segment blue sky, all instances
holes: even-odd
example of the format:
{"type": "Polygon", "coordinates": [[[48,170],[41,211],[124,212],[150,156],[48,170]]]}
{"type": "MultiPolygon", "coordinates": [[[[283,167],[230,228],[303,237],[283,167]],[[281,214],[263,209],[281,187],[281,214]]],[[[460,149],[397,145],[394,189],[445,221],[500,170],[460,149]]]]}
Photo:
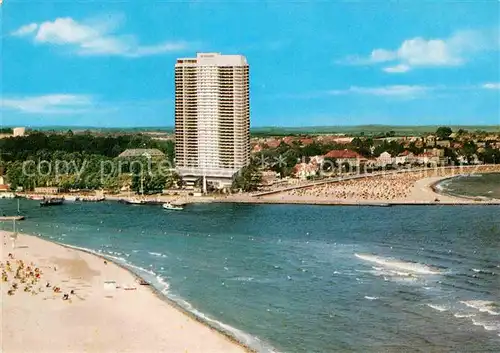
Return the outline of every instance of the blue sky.
{"type": "Polygon", "coordinates": [[[173,68],[177,57],[195,56],[196,52],[207,51],[245,55],[250,63],[251,77],[251,126],[293,126],[383,124],[403,125],[446,124],[500,124],[500,1],[385,2],[381,1],[338,2],[330,1],[163,1],[151,2],[133,1],[36,1],[4,0],[0,8],[2,51],[0,122],[4,125],[70,125],[116,127],[143,126],[173,126],[174,92],[173,68]]]}

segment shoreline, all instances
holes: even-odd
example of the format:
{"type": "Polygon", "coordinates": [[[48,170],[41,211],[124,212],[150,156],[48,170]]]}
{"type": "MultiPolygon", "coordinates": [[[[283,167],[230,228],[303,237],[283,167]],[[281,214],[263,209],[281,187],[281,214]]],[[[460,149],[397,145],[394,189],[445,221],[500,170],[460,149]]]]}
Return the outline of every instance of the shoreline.
{"type": "Polygon", "coordinates": [[[162,301],[176,309],[183,314],[209,328],[218,334],[222,335],[232,342],[242,347],[249,353],[256,353],[258,352],[237,339],[228,332],[221,330],[200,318],[193,313],[189,311],[173,300],[171,299],[149,281],[129,268],[128,268],[126,264],[121,263],[116,259],[112,257],[97,253],[92,250],[58,242],[46,239],[42,237],[23,233],[24,236],[29,236],[38,238],[56,245],[76,251],[78,251],[89,254],[112,263],[131,274],[135,278],[146,282],[149,284],[144,286],[155,296],[162,301]]]}
{"type": "Polygon", "coordinates": [[[411,206],[441,206],[439,205],[453,206],[476,205],[476,206],[495,205],[500,205],[500,199],[489,199],[460,197],[436,191],[436,186],[444,180],[450,179],[460,176],[459,175],[451,176],[430,177],[417,180],[408,196],[402,199],[390,200],[381,199],[371,200],[347,199],[330,199],[318,197],[313,198],[301,197],[292,197],[284,198],[276,197],[253,197],[243,196],[230,199],[218,200],[216,202],[256,204],[288,204],[311,205],[336,206],[380,207],[411,206]]]}
{"type": "MultiPolygon", "coordinates": [[[[500,199],[490,198],[460,196],[447,194],[438,190],[437,186],[440,182],[466,174],[500,173],[500,165],[481,165],[478,166],[442,167],[435,169],[401,170],[388,173],[354,175],[309,183],[304,185],[293,186],[282,189],[263,192],[234,194],[225,196],[212,195],[206,196],[183,196],[157,195],[144,198],[149,201],[141,206],[147,206],[182,199],[184,205],[207,203],[286,204],[298,204],[315,205],[385,207],[389,206],[436,205],[500,205],[500,199]],[[337,199],[324,196],[306,197],[296,196],[286,197],[288,192],[293,192],[299,190],[305,190],[347,182],[357,182],[361,183],[372,178],[380,178],[386,176],[399,176],[403,177],[412,173],[423,173],[422,178],[416,181],[406,197],[391,199],[367,199],[347,198],[337,199]],[[452,172],[452,175],[438,175],[446,172],[452,172]],[[420,189],[420,192],[415,192],[415,189],[420,189]],[[422,183],[427,183],[423,187],[422,183]]],[[[104,201],[119,202],[124,197],[116,195],[107,195],[104,201]]],[[[44,196],[63,197],[68,194],[61,193],[44,196]]],[[[19,196],[28,198],[30,194],[24,194],[19,196]]]]}
{"type": "Polygon", "coordinates": [[[461,199],[469,201],[473,201],[476,202],[471,204],[477,204],[481,202],[493,202],[493,204],[500,204],[500,199],[483,196],[471,196],[455,194],[447,193],[443,191],[441,191],[438,187],[438,185],[444,181],[453,179],[458,177],[460,176],[454,176],[452,177],[444,178],[440,180],[433,183],[430,187],[433,191],[435,194],[439,195],[461,199]]]}
{"type": "MultiPolygon", "coordinates": [[[[119,274],[123,277],[132,277],[136,290],[130,291],[123,291],[134,294],[136,301],[146,301],[150,304],[155,306],[157,310],[152,310],[154,315],[160,315],[157,311],[163,310],[170,313],[170,317],[166,318],[156,318],[160,321],[166,319],[169,321],[176,321],[187,326],[190,325],[189,329],[198,331],[189,333],[189,337],[199,334],[205,339],[204,344],[209,337],[208,347],[203,346],[203,349],[193,349],[192,347],[185,351],[204,352],[217,352],[221,351],[236,352],[255,352],[257,351],[240,341],[229,332],[222,330],[192,313],[168,297],[152,284],[143,277],[115,259],[97,253],[90,249],[86,249],[50,240],[44,237],[22,233],[20,232],[18,242],[24,245],[8,250],[14,254],[16,258],[22,258],[21,253],[24,253],[25,248],[30,249],[32,244],[41,245],[34,250],[39,257],[41,252],[44,258],[53,258],[54,253],[59,256],[63,249],[75,258],[80,259],[83,254],[95,260],[87,261],[92,263],[92,269],[94,272],[97,263],[101,264],[101,269],[110,269],[110,265],[103,265],[105,260],[117,268],[119,274]],[[136,280],[141,280],[146,281],[150,285],[140,285],[136,280]],[[39,249],[52,250],[46,255],[39,249]],[[152,298],[161,302],[154,303],[152,298]],[[203,332],[207,329],[211,333],[203,332]],[[199,325],[202,327],[195,327],[199,325]]],[[[2,285],[2,294],[4,298],[2,306],[2,317],[8,316],[5,312],[9,311],[9,297],[4,293],[5,285],[2,285]]],[[[5,345],[5,352],[16,351],[15,349],[9,350],[9,339],[8,334],[4,337],[3,347],[5,345]]],[[[4,238],[4,247],[8,246],[6,244],[5,237],[9,237],[13,232],[4,231],[0,231],[4,238]]],[[[183,342],[175,342],[176,345],[181,345],[188,344],[192,346],[190,338],[186,338],[183,342]]],[[[1,320],[7,324],[2,324],[2,331],[5,332],[9,327],[7,320],[1,320]]],[[[171,338],[168,332],[165,332],[162,338],[168,342],[171,338]]],[[[2,264],[7,254],[7,249],[3,249],[2,256],[2,264]]],[[[64,265],[57,264],[60,273],[65,271],[64,265]]],[[[26,296],[26,305],[29,301],[39,299],[35,296],[32,298],[26,296]]],[[[126,305],[131,307],[135,306],[133,297],[131,302],[127,301],[126,305]]],[[[11,298],[16,299],[17,296],[29,295],[24,293],[20,293],[11,298]]],[[[93,283],[92,289],[98,291],[100,289],[93,283]]],[[[100,273],[98,283],[105,276],[100,273]]],[[[98,298],[102,302],[98,303],[101,304],[108,299],[98,298]]],[[[79,347],[76,351],[82,350],[84,347],[79,347]]],[[[59,280],[62,282],[67,282],[71,280],[59,280]]],[[[141,352],[141,350],[131,350],[135,352],[141,352]]],[[[25,255],[27,255],[32,251],[28,250],[25,255]]],[[[119,293],[118,289],[112,292],[119,293]]],[[[95,352],[102,351],[98,348],[95,352]]],[[[128,308],[121,308],[126,311],[128,308]]],[[[27,314],[34,314],[32,311],[27,314]]],[[[56,281],[50,281],[56,284],[56,281]]]]}

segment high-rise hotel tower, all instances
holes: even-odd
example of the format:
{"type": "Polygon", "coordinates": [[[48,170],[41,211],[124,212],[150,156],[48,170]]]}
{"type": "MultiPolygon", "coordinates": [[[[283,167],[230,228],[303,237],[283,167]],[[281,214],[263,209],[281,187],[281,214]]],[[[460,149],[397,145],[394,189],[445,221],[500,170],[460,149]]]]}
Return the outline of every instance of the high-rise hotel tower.
{"type": "Polygon", "coordinates": [[[230,184],[234,175],[250,162],[250,136],[249,83],[249,66],[244,55],[222,55],[218,53],[198,53],[196,58],[178,58],[175,67],[175,155],[177,172],[189,183],[201,177],[222,187],[230,184]]]}

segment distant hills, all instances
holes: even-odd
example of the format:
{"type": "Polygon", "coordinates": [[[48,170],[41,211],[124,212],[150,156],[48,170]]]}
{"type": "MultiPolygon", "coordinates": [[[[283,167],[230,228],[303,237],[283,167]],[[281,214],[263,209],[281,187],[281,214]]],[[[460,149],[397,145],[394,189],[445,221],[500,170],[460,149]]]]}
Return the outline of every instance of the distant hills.
{"type": "MultiPolygon", "coordinates": [[[[379,125],[374,124],[370,125],[342,126],[320,126],[298,127],[252,127],[250,132],[254,135],[286,135],[309,134],[347,134],[358,135],[362,133],[366,135],[371,135],[393,131],[397,135],[419,135],[421,134],[435,132],[439,126],[437,125],[413,126],[389,125],[379,125]]],[[[174,127],[115,127],[109,128],[86,126],[44,126],[42,127],[32,127],[31,130],[48,131],[63,131],[72,130],[73,132],[89,130],[92,131],[113,133],[122,132],[132,133],[147,132],[152,132],[173,133],[174,127]]],[[[455,131],[460,129],[472,131],[500,132],[500,125],[448,125],[455,131]]]]}

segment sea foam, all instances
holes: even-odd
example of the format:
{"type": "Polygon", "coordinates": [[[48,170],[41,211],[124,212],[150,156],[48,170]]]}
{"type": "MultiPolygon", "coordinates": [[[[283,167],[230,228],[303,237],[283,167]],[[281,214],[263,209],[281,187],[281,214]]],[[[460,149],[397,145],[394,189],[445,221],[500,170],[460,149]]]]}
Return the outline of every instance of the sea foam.
{"type": "Polygon", "coordinates": [[[495,307],[495,303],[491,301],[479,300],[471,300],[467,301],[463,301],[459,302],[471,308],[473,308],[479,311],[480,312],[487,313],[491,315],[500,315],[500,312],[494,311],[493,308],[495,307]]]}
{"type": "MultiPolygon", "coordinates": [[[[438,270],[427,265],[411,262],[392,259],[374,255],[363,254],[359,254],[355,253],[355,256],[360,259],[383,266],[385,268],[397,270],[405,271],[412,274],[437,274],[441,273],[438,270]]],[[[406,275],[406,273],[401,272],[401,275],[406,275]]]]}
{"type": "Polygon", "coordinates": [[[447,311],[449,309],[446,306],[433,304],[427,304],[427,306],[429,306],[431,308],[441,312],[447,311]]]}

